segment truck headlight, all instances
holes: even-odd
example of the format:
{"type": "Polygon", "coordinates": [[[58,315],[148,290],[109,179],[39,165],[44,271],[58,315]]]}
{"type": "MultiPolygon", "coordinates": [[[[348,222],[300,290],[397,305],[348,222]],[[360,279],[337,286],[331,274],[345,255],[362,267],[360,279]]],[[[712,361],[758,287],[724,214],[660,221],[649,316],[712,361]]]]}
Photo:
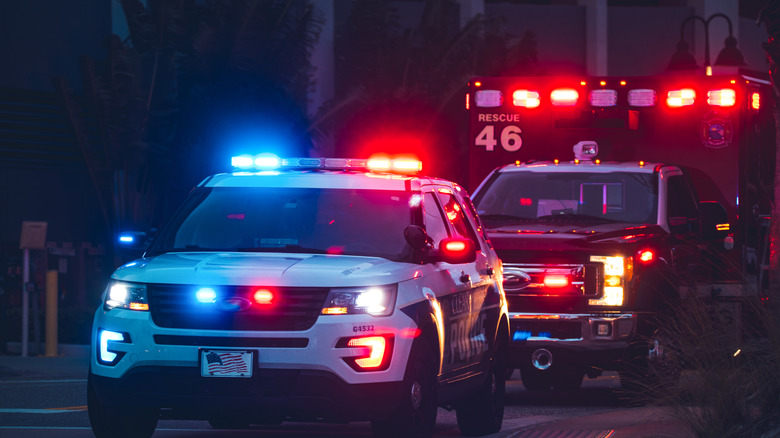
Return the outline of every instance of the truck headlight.
{"type": "Polygon", "coordinates": [[[104,309],[109,310],[115,308],[121,308],[133,310],[148,311],[149,308],[146,285],[144,284],[123,282],[119,281],[111,281],[108,285],[105,294],[105,302],[104,309]]]}
{"type": "Polygon", "coordinates": [[[376,286],[345,288],[335,288],[331,290],[326,300],[322,310],[322,314],[327,315],[354,314],[367,314],[375,316],[387,316],[392,314],[395,305],[397,285],[389,285],[385,286],[376,286]]]}
{"type": "Polygon", "coordinates": [[[624,298],[624,288],[626,281],[626,273],[631,271],[630,266],[626,266],[625,258],[621,256],[591,256],[590,261],[603,263],[604,267],[604,292],[602,297],[598,299],[589,299],[589,305],[604,306],[619,306],[623,304],[624,298]]]}

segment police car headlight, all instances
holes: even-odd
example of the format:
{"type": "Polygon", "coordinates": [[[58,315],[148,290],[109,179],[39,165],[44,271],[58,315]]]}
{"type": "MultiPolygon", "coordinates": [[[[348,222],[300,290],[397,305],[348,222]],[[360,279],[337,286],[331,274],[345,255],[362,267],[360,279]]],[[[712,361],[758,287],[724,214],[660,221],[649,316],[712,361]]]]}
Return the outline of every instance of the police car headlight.
{"type": "Polygon", "coordinates": [[[115,308],[121,308],[133,310],[148,311],[149,307],[147,295],[147,289],[145,284],[123,282],[117,281],[111,281],[108,285],[105,294],[105,302],[104,309],[109,310],[115,308]]]}
{"type": "Polygon", "coordinates": [[[331,290],[326,300],[322,310],[322,314],[327,315],[356,314],[367,314],[375,316],[386,316],[391,315],[395,306],[397,288],[396,284],[387,286],[378,286],[347,288],[335,288],[331,290]]]}

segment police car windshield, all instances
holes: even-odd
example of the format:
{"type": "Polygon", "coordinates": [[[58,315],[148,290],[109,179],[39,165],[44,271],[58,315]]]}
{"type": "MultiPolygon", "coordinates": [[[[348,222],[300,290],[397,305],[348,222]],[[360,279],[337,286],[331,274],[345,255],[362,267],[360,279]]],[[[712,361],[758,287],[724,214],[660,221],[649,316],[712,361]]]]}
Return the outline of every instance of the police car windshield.
{"type": "Polygon", "coordinates": [[[652,174],[621,172],[602,173],[568,172],[506,172],[500,174],[473,199],[479,214],[488,227],[497,227],[524,222],[546,222],[557,218],[580,222],[593,221],[610,221],[642,224],[656,222],[657,210],[657,194],[652,181],[652,174]]]}
{"type": "Polygon", "coordinates": [[[403,234],[405,227],[413,222],[408,192],[351,189],[218,187],[196,189],[149,249],[148,256],[177,251],[225,251],[342,254],[383,257],[392,260],[404,260],[411,253],[403,234]]]}

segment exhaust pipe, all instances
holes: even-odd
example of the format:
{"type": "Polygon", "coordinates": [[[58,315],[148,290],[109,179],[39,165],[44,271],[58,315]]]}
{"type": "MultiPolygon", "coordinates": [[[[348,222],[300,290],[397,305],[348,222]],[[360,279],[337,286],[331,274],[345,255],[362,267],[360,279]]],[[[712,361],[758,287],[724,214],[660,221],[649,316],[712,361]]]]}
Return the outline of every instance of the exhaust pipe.
{"type": "Polygon", "coordinates": [[[543,371],[548,369],[552,364],[553,359],[552,354],[548,349],[540,348],[533,352],[531,358],[531,362],[534,367],[539,370],[543,371]]]}

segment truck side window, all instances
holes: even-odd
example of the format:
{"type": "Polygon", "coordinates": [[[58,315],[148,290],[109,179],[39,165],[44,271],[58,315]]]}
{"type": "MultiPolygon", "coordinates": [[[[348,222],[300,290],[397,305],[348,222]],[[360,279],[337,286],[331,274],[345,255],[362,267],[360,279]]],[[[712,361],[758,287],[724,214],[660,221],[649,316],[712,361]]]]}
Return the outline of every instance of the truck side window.
{"type": "Polygon", "coordinates": [[[450,236],[444,219],[442,213],[433,193],[428,192],[423,195],[424,226],[427,233],[434,241],[433,245],[434,249],[438,249],[438,245],[441,240],[450,236]]]}
{"type": "Polygon", "coordinates": [[[673,175],[668,178],[667,186],[668,190],[667,211],[668,218],[687,218],[692,226],[695,226],[698,214],[697,205],[692,193],[685,179],[682,175],[673,175]]]}

